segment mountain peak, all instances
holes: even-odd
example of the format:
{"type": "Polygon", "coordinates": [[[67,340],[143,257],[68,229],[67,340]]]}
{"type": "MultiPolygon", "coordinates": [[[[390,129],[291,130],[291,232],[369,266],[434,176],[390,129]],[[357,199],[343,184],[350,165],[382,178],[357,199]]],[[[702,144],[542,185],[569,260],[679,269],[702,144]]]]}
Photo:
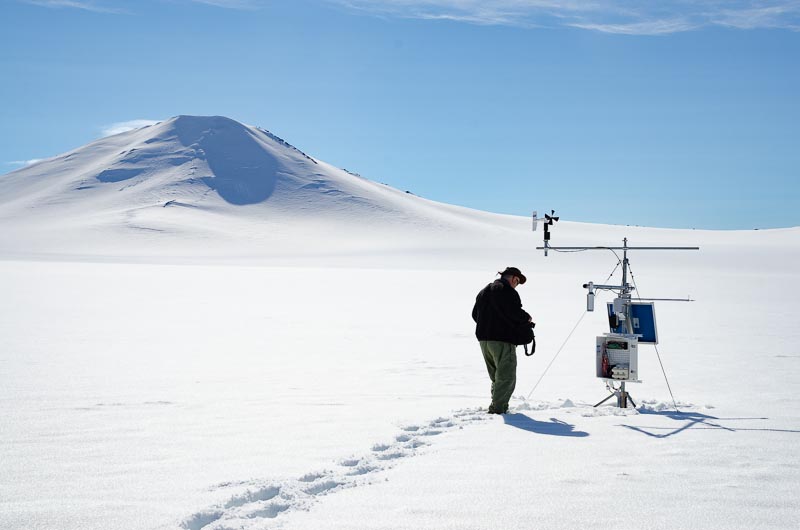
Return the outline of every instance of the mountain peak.
{"type": "Polygon", "coordinates": [[[207,136],[224,132],[230,133],[234,131],[245,132],[248,127],[232,119],[222,116],[202,116],[180,115],[163,122],[163,126],[175,131],[180,137],[183,144],[188,145],[207,136]]]}
{"type": "Polygon", "coordinates": [[[223,232],[226,238],[272,238],[292,247],[304,239],[307,230],[362,232],[382,241],[377,227],[386,226],[395,231],[427,226],[450,231],[474,231],[474,221],[459,208],[432,203],[358,176],[309,157],[272,133],[222,116],[198,116],[180,115],[155,124],[102,139],[37,164],[0,177],[0,220],[14,223],[16,230],[29,232],[28,244],[39,240],[40,248],[52,250],[53,234],[60,229],[70,242],[64,249],[98,237],[97,249],[141,237],[177,244],[194,234],[204,242],[223,232]]]}
{"type": "Polygon", "coordinates": [[[279,166],[275,151],[267,146],[258,131],[229,118],[221,116],[194,116],[180,115],[160,124],[156,135],[145,141],[149,148],[172,156],[177,152],[187,155],[196,162],[193,167],[196,173],[200,166],[206,165],[208,170],[197,175],[206,185],[214,190],[228,203],[240,205],[260,203],[272,196],[275,187],[279,166]]]}

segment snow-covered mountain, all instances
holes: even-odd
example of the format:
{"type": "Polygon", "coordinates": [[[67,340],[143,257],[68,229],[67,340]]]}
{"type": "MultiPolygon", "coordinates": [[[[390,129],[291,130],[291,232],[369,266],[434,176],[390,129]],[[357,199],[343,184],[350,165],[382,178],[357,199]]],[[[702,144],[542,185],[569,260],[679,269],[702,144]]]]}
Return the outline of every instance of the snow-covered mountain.
{"type": "Polygon", "coordinates": [[[0,249],[11,254],[84,254],[111,256],[177,252],[208,253],[220,245],[229,253],[232,244],[240,254],[264,254],[265,244],[272,253],[307,251],[302,244],[309,231],[336,234],[357,232],[362,236],[373,235],[370,248],[388,238],[414,240],[421,245],[429,234],[445,232],[457,240],[496,234],[511,218],[433,202],[342,170],[309,156],[268,131],[223,117],[178,116],[160,123],[102,139],[0,177],[0,223],[10,227],[0,239],[0,249]]]}
{"type": "Polygon", "coordinates": [[[53,209],[81,203],[98,211],[123,207],[187,206],[210,210],[224,209],[226,205],[239,206],[261,204],[274,208],[298,209],[314,195],[326,197],[325,204],[332,209],[344,206],[355,207],[368,202],[375,207],[390,209],[394,206],[385,189],[313,159],[265,130],[247,126],[225,117],[178,116],[163,122],[102,139],[59,156],[44,160],[5,176],[0,184],[0,197],[5,215],[20,213],[21,209],[53,209]]]}

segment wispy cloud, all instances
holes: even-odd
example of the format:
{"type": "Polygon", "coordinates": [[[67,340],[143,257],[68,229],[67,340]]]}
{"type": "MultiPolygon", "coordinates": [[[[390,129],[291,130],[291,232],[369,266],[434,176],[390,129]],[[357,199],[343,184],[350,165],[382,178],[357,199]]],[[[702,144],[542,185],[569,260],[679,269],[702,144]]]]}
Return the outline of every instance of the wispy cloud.
{"type": "Polygon", "coordinates": [[[634,35],[663,35],[694,30],[701,26],[686,19],[664,19],[639,22],[610,24],[606,23],[585,23],[579,22],[569,23],[565,24],[572,27],[608,33],[634,35]]]}
{"type": "MultiPolygon", "coordinates": [[[[525,27],[571,27],[607,33],[637,35],[661,35],[695,30],[700,28],[714,26],[745,30],[754,29],[781,29],[800,31],[800,0],[359,0],[320,0],[365,14],[393,17],[435,20],[447,20],[480,25],[503,25],[525,27]]],[[[127,7],[131,4],[123,0],[18,0],[26,3],[53,8],[72,8],[105,13],[128,13],[127,7]]],[[[187,5],[200,4],[235,10],[256,10],[275,0],[169,0],[187,5]]]]}
{"type": "Polygon", "coordinates": [[[109,136],[125,132],[158,123],[158,120],[137,119],[128,121],[114,123],[102,127],[101,131],[103,136],[109,136]]]}
{"type": "Polygon", "coordinates": [[[642,35],[661,35],[695,30],[703,27],[716,26],[740,29],[775,28],[800,31],[800,0],[661,0],[588,0],[584,1],[566,0],[327,0],[358,12],[395,17],[460,21],[474,24],[497,25],[558,27],[563,26],[617,34],[642,35]]]}
{"type": "Polygon", "coordinates": [[[246,10],[255,9],[259,8],[265,2],[257,0],[187,0],[190,2],[209,5],[222,8],[246,10]]]}
{"type": "Polygon", "coordinates": [[[6,165],[19,166],[26,166],[34,164],[43,160],[45,159],[31,159],[29,160],[22,160],[12,161],[6,162],[6,165]]]}
{"type": "Polygon", "coordinates": [[[117,2],[109,1],[104,2],[85,0],[24,0],[25,3],[50,8],[70,8],[99,13],[118,14],[125,14],[129,12],[126,9],[116,6],[117,2]]]}
{"type": "MultiPolygon", "coordinates": [[[[130,6],[129,0],[17,0],[28,4],[51,8],[69,8],[100,13],[119,14],[128,14],[132,13],[126,8],[130,6]]],[[[226,9],[245,10],[250,10],[257,9],[266,5],[266,0],[171,0],[188,4],[202,4],[226,9]]]]}
{"type": "Polygon", "coordinates": [[[730,10],[723,10],[717,23],[721,25],[742,29],[769,28],[785,28],[800,32],[800,20],[798,20],[798,6],[800,2],[792,2],[785,5],[759,6],[750,9],[730,10]]]}

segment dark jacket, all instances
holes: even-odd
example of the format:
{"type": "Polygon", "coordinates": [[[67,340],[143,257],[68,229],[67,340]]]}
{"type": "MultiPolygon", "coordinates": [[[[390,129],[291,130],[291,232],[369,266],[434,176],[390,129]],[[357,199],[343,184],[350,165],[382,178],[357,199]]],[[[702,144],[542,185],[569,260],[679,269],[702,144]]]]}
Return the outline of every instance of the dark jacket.
{"type": "Polygon", "coordinates": [[[478,293],[472,313],[472,317],[476,324],[476,336],[479,341],[488,340],[507,342],[513,344],[525,344],[531,341],[530,336],[530,315],[522,309],[522,305],[520,297],[516,290],[505,279],[501,278],[486,286],[478,293]]]}

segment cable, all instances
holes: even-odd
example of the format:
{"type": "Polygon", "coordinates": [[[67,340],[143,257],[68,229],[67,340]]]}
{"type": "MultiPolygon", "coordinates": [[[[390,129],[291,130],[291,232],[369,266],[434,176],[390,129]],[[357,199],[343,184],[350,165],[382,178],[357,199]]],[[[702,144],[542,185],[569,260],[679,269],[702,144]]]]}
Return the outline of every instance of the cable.
{"type": "MultiPolygon", "coordinates": [[[[654,343],[654,347],[660,364],[663,375],[664,375],[667,386],[674,405],[675,411],[680,413],[675,399],[666,373],[664,367],[661,357],[656,344],[654,343]]],[[[637,286],[635,281],[635,277],[629,263],[628,267],[631,274],[631,278],[635,289],[636,289],[637,294],[640,294],[637,286]]]]}
{"type": "Polygon", "coordinates": [[[666,383],[674,405],[675,411],[680,413],[680,410],[679,410],[670,386],[660,355],[658,350],[657,345],[653,344],[663,373],[665,378],[666,383]]]}
{"type": "Polygon", "coordinates": [[[548,246],[548,250],[551,250],[555,252],[567,253],[571,253],[582,252],[589,250],[591,250],[587,248],[583,249],[568,250],[564,250],[556,249],[548,246]]]}
{"type": "Polygon", "coordinates": [[[526,400],[530,398],[530,397],[544,377],[572,335],[577,328],[580,323],[588,312],[584,311],[579,319],[551,361],[546,368],[533,388],[527,396],[526,400]]]}
{"type": "MultiPolygon", "coordinates": [[[[622,262],[617,255],[618,261],[616,265],[605,281],[606,282],[608,282],[613,276],[619,266],[622,262]]],[[[613,249],[608,249],[611,250],[616,256],[616,252],[613,251],[613,249]]]]}

